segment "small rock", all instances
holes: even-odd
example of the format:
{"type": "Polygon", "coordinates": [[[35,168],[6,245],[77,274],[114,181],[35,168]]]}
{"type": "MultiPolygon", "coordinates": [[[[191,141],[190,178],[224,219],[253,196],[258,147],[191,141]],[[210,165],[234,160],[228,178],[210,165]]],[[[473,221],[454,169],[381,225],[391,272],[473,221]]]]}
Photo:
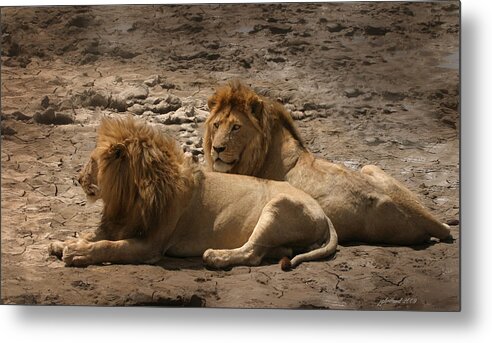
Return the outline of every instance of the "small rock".
{"type": "Polygon", "coordinates": [[[452,128],[456,129],[457,125],[456,120],[450,116],[446,115],[441,118],[441,122],[442,122],[447,125],[451,126],[452,128]]]}
{"type": "Polygon", "coordinates": [[[169,103],[168,103],[164,100],[157,104],[158,105],[153,106],[151,110],[156,113],[163,114],[164,114],[168,113],[172,111],[172,109],[169,103]]]}
{"type": "Polygon", "coordinates": [[[206,121],[207,117],[203,115],[196,115],[194,118],[196,122],[201,123],[206,121]]]}
{"type": "Polygon", "coordinates": [[[404,93],[396,92],[384,91],[382,95],[384,99],[392,101],[401,101],[406,98],[406,95],[404,93]]]}
{"type": "Polygon", "coordinates": [[[157,85],[159,83],[160,79],[159,75],[153,75],[148,79],[142,82],[147,86],[152,87],[153,87],[157,85]]]}
{"type": "Polygon", "coordinates": [[[362,94],[364,93],[359,90],[360,89],[351,88],[349,88],[344,91],[346,97],[350,98],[357,97],[362,94]]]}
{"type": "Polygon", "coordinates": [[[144,106],[140,104],[134,104],[134,105],[128,108],[128,110],[136,115],[141,115],[143,114],[145,110],[145,106],[144,106]]]}
{"type": "Polygon", "coordinates": [[[162,124],[170,124],[170,114],[162,114],[160,115],[156,115],[152,117],[155,122],[162,124]]]}
{"type": "Polygon", "coordinates": [[[203,148],[192,148],[191,151],[192,154],[196,156],[198,155],[202,155],[203,153],[203,148]]]}
{"type": "Polygon", "coordinates": [[[126,100],[135,99],[144,99],[148,97],[149,91],[148,87],[144,85],[140,85],[138,86],[134,86],[127,89],[120,93],[120,96],[126,99],[126,100]]]}
{"type": "Polygon", "coordinates": [[[154,115],[154,112],[147,110],[145,110],[142,114],[143,117],[150,117],[154,115]]]}
{"type": "Polygon", "coordinates": [[[127,110],[128,106],[128,105],[125,98],[119,95],[116,96],[111,98],[110,102],[109,103],[109,107],[115,109],[120,112],[123,112],[127,110]]]}
{"type": "Polygon", "coordinates": [[[318,112],[314,110],[308,110],[304,111],[304,114],[305,118],[313,117],[317,117],[318,112]]]}
{"type": "Polygon", "coordinates": [[[111,55],[115,57],[120,57],[124,59],[131,59],[139,55],[139,53],[134,52],[122,47],[116,47],[111,50],[111,55]]]}
{"type": "Polygon", "coordinates": [[[20,121],[28,121],[32,118],[30,116],[26,115],[21,112],[17,111],[16,111],[12,113],[7,116],[15,120],[20,121]]]}
{"type": "MultiPolygon", "coordinates": [[[[192,119],[187,117],[183,115],[179,115],[173,114],[170,118],[170,123],[173,124],[179,124],[188,123],[192,122],[192,119]]],[[[194,132],[192,131],[186,130],[189,132],[194,132]]]]}
{"type": "Polygon", "coordinates": [[[345,27],[339,23],[331,23],[326,26],[328,31],[331,32],[338,32],[344,29],[345,27]]]}
{"type": "Polygon", "coordinates": [[[195,133],[196,126],[197,125],[190,121],[183,123],[180,126],[179,131],[185,131],[189,133],[195,133]]]}
{"type": "Polygon", "coordinates": [[[368,93],[364,95],[362,99],[365,101],[368,101],[372,99],[373,95],[370,93],[368,93]]]}
{"type": "Polygon", "coordinates": [[[292,111],[291,115],[294,120],[300,120],[305,118],[306,117],[304,113],[305,112],[299,111],[292,111]]]}
{"type": "Polygon", "coordinates": [[[66,25],[68,27],[74,26],[75,27],[81,28],[85,28],[89,26],[93,22],[92,17],[91,17],[87,15],[77,15],[69,19],[66,25]]]}
{"type": "Polygon", "coordinates": [[[285,58],[281,56],[272,56],[268,55],[265,57],[267,61],[271,61],[277,63],[282,63],[287,61],[286,58],[285,58]]]}
{"type": "Polygon", "coordinates": [[[71,124],[75,121],[74,120],[70,115],[68,115],[61,113],[55,113],[54,109],[50,107],[45,111],[41,113],[36,113],[33,117],[34,122],[41,124],[49,125],[51,124],[58,125],[62,125],[71,124]]]}
{"type": "Polygon", "coordinates": [[[245,68],[248,69],[252,67],[253,59],[252,57],[244,57],[246,58],[241,58],[239,61],[240,65],[245,68]]]}
{"type": "Polygon", "coordinates": [[[304,111],[309,110],[315,110],[319,108],[317,103],[312,102],[308,102],[303,104],[303,109],[304,111]]]}
{"type": "Polygon", "coordinates": [[[110,96],[104,93],[104,91],[96,91],[93,89],[86,89],[81,94],[77,94],[73,96],[69,102],[63,104],[66,108],[72,108],[73,106],[92,107],[107,107],[109,104],[109,100],[110,96]]]}
{"type": "Polygon", "coordinates": [[[145,99],[143,103],[146,104],[153,105],[157,104],[163,100],[165,99],[158,97],[149,97],[145,99]]]}
{"type": "Polygon", "coordinates": [[[41,103],[41,107],[45,109],[49,107],[50,103],[50,101],[48,96],[46,96],[42,99],[41,103]]]}
{"type": "Polygon", "coordinates": [[[272,34],[286,34],[292,31],[292,27],[291,26],[281,25],[269,25],[268,28],[272,34]]]}
{"type": "Polygon", "coordinates": [[[168,81],[162,81],[161,83],[160,81],[160,86],[164,89],[175,89],[176,87],[176,85],[175,84],[168,81]]]}
{"type": "Polygon", "coordinates": [[[179,97],[172,95],[168,95],[165,99],[161,100],[158,104],[152,107],[152,111],[156,112],[157,113],[164,114],[169,112],[178,110],[182,105],[182,103],[179,97]]]}
{"type": "Polygon", "coordinates": [[[182,106],[182,102],[180,98],[174,95],[169,94],[165,100],[167,103],[171,105],[172,110],[176,110],[182,106]]]}
{"type": "Polygon", "coordinates": [[[1,125],[1,135],[4,136],[9,136],[13,135],[17,133],[17,131],[9,126],[2,122],[1,125]]]}
{"type": "Polygon", "coordinates": [[[98,60],[99,56],[94,54],[88,53],[87,53],[80,59],[79,63],[82,65],[84,65],[88,64],[93,63],[98,60]]]}
{"type": "Polygon", "coordinates": [[[102,107],[104,108],[108,106],[109,102],[109,100],[107,96],[99,93],[95,93],[90,99],[89,101],[89,105],[95,107],[102,107]]]}
{"type": "Polygon", "coordinates": [[[365,34],[370,35],[378,36],[385,35],[388,31],[389,33],[389,29],[381,27],[366,26],[364,30],[365,34]]]}
{"type": "Polygon", "coordinates": [[[195,107],[194,109],[194,113],[195,117],[199,123],[205,121],[209,114],[209,112],[195,107]]]}
{"type": "Polygon", "coordinates": [[[184,114],[188,117],[194,117],[195,115],[195,108],[193,106],[189,106],[184,109],[184,114]]]}

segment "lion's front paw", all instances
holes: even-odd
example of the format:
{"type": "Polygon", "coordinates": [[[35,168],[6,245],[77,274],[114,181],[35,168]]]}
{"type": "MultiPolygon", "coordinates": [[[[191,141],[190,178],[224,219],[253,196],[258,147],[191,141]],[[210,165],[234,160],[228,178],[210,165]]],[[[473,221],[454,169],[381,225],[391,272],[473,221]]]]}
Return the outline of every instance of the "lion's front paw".
{"type": "Polygon", "coordinates": [[[61,259],[63,254],[63,250],[65,246],[65,243],[60,241],[56,241],[58,242],[53,242],[49,245],[48,249],[49,255],[52,255],[57,257],[60,259],[61,259]]]}
{"type": "Polygon", "coordinates": [[[90,265],[93,262],[91,254],[92,249],[91,248],[91,243],[85,240],[79,240],[79,241],[72,243],[66,245],[63,249],[63,254],[62,258],[66,265],[67,266],[81,267],[90,265]]]}
{"type": "Polygon", "coordinates": [[[207,249],[204,253],[202,258],[205,265],[209,267],[216,268],[224,268],[228,265],[226,260],[223,257],[220,251],[218,250],[211,249],[207,249]]]}

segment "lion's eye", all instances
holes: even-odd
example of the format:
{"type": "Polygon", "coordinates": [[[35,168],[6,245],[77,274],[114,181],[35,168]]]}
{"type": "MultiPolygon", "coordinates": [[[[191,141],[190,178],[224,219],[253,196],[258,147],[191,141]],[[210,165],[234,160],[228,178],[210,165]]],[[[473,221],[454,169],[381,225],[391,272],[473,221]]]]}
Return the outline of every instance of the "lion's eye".
{"type": "Polygon", "coordinates": [[[216,129],[219,127],[219,122],[216,122],[213,124],[216,129]]]}
{"type": "Polygon", "coordinates": [[[242,126],[238,124],[234,124],[232,128],[232,131],[238,131],[241,127],[242,126]]]}

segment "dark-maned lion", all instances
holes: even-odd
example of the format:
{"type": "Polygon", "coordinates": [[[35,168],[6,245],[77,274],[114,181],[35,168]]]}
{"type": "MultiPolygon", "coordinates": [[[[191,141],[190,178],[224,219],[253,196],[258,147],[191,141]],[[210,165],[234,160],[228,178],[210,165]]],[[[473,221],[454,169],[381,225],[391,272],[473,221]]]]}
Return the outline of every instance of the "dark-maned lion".
{"type": "Polygon", "coordinates": [[[267,179],[285,181],[309,194],[318,201],[335,226],[340,242],[355,241],[407,245],[423,243],[434,237],[444,240],[450,238],[449,226],[438,221],[423,207],[414,194],[400,183],[377,167],[372,165],[365,166],[358,172],[313,156],[304,145],[290,115],[281,104],[258,95],[248,87],[237,81],[233,82],[221,87],[209,98],[208,105],[211,113],[206,122],[204,141],[205,158],[210,169],[219,172],[249,175],[267,179]]]}

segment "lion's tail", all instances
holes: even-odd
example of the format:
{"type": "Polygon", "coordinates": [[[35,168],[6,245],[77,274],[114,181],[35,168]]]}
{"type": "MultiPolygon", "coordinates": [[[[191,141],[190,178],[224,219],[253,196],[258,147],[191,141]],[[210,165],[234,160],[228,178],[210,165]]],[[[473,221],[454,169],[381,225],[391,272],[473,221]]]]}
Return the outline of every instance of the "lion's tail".
{"type": "Polygon", "coordinates": [[[338,245],[338,237],[333,224],[329,218],[325,216],[328,228],[326,235],[325,241],[322,246],[318,248],[305,253],[294,256],[291,260],[286,257],[282,258],[280,262],[282,270],[288,270],[297,266],[301,263],[306,261],[310,261],[325,258],[330,256],[335,253],[338,245]]]}

